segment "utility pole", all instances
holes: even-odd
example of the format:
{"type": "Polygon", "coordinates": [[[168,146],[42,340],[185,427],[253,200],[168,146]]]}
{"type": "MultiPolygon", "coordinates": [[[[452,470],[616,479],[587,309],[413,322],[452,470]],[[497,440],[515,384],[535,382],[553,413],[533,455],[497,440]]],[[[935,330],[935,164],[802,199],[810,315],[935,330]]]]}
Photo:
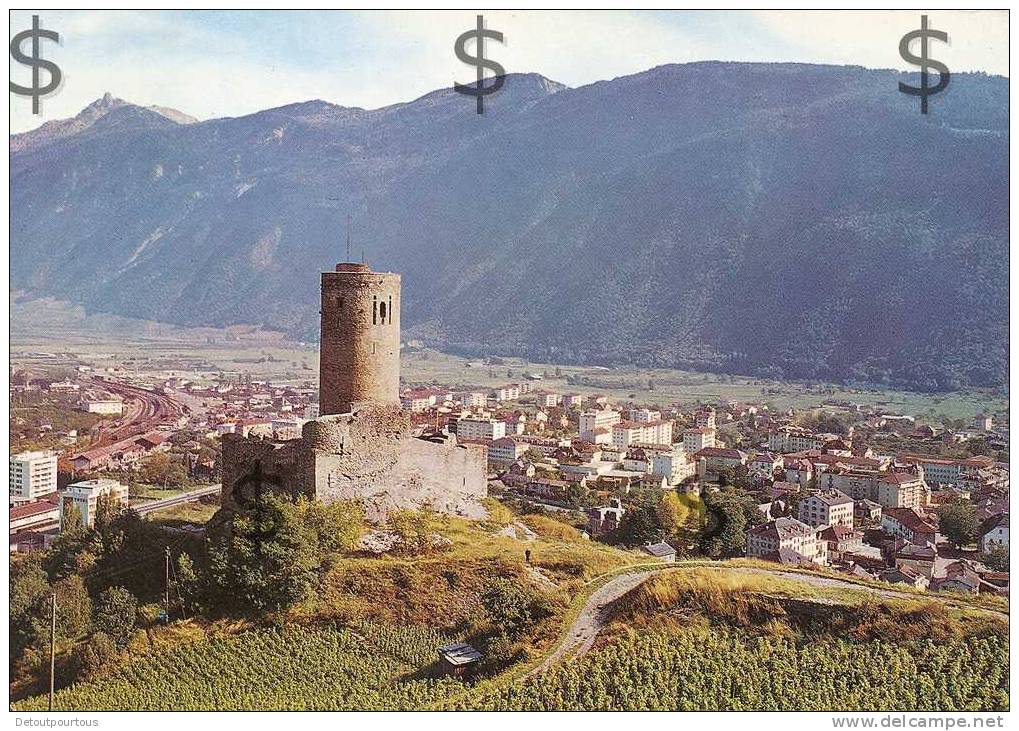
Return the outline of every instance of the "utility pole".
{"type": "Polygon", "coordinates": [[[170,607],[170,547],[166,545],[165,552],[165,608],[168,616],[170,607]]]}
{"type": "Polygon", "coordinates": [[[55,647],[56,625],[56,610],[57,608],[55,592],[51,596],[51,624],[50,647],[50,681],[48,711],[53,711],[54,701],[55,673],[55,647]]]}

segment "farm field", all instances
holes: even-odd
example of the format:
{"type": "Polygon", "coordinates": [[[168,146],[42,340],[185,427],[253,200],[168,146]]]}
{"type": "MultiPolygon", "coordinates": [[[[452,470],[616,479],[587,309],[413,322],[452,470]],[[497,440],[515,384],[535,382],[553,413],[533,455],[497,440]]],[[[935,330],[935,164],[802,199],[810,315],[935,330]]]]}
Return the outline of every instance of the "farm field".
{"type": "MultiPolygon", "coordinates": [[[[873,387],[845,387],[833,384],[792,382],[668,369],[581,366],[534,363],[517,358],[502,358],[492,365],[433,350],[408,348],[402,353],[402,382],[485,388],[525,379],[529,373],[543,376],[535,387],[561,392],[600,393],[618,402],[681,404],[727,400],[762,402],[777,409],[818,407],[825,400],[847,400],[893,412],[928,418],[970,418],[977,413],[1007,414],[1007,392],[975,391],[929,394],[873,387]]],[[[12,302],[12,364],[36,373],[67,372],[81,361],[100,366],[125,366],[133,370],[192,370],[247,374],[297,386],[317,387],[318,354],[316,345],[285,340],[282,334],[253,327],[216,328],[187,328],[102,315],[87,315],[79,308],[51,300],[17,301],[12,302]]]]}

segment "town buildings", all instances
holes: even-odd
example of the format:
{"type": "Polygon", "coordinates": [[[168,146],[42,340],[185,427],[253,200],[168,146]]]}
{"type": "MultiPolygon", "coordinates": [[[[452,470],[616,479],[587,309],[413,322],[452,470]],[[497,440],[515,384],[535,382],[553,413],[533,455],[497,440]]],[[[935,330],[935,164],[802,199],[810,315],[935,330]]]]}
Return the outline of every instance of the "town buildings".
{"type": "Polygon", "coordinates": [[[10,455],[9,463],[9,478],[10,500],[13,504],[31,502],[57,490],[57,468],[58,456],[56,452],[46,451],[28,451],[10,455]]]}
{"type": "Polygon", "coordinates": [[[796,519],[783,517],[768,522],[750,529],[747,535],[747,556],[782,563],[799,563],[803,562],[822,564],[827,563],[827,545],[825,541],[819,540],[816,531],[811,527],[796,519]]]}
{"type": "Polygon", "coordinates": [[[854,502],[852,498],[838,490],[832,489],[817,492],[807,497],[800,502],[799,509],[799,520],[813,527],[826,527],[838,525],[852,527],[854,523],[854,502]]]}
{"type": "Polygon", "coordinates": [[[714,428],[702,427],[696,427],[684,430],[683,435],[683,442],[684,448],[688,453],[693,454],[703,449],[716,446],[716,436],[714,428]]]}
{"type": "Polygon", "coordinates": [[[579,438],[583,441],[595,443],[613,443],[613,427],[622,420],[620,413],[611,409],[593,409],[581,413],[579,417],[579,438]]]}
{"type": "Polygon", "coordinates": [[[69,507],[73,505],[78,511],[85,526],[91,527],[95,523],[97,505],[100,499],[105,496],[112,499],[116,503],[124,506],[128,504],[129,492],[127,486],[115,480],[103,478],[82,481],[70,484],[60,495],[60,523],[63,530],[69,507]]]}
{"type": "Polygon", "coordinates": [[[496,440],[506,437],[506,422],[491,419],[471,418],[464,418],[456,421],[456,435],[459,440],[477,440],[481,439],[496,440]]]}

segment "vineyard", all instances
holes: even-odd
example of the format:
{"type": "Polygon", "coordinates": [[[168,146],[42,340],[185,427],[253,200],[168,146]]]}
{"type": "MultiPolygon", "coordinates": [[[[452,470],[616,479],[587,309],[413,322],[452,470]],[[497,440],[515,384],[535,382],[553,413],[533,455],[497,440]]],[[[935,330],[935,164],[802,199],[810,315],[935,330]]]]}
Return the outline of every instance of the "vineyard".
{"type": "MultiPolygon", "coordinates": [[[[185,643],[166,653],[138,658],[111,674],[75,685],[57,693],[54,707],[59,710],[406,710],[426,706],[463,687],[457,680],[409,679],[436,660],[436,647],[450,640],[430,629],[386,627],[366,624],[350,629],[306,629],[295,626],[246,632],[227,638],[185,643]]],[[[14,710],[46,710],[47,699],[43,695],[13,705],[14,710]]]]}
{"type": "MultiPolygon", "coordinates": [[[[565,660],[537,675],[497,675],[468,682],[436,676],[437,648],[455,638],[411,622],[357,622],[344,626],[308,627],[297,624],[207,636],[198,626],[184,625],[196,633],[151,646],[148,654],[136,655],[56,693],[57,710],[644,710],[985,711],[1008,710],[1008,624],[991,611],[951,607],[932,601],[875,600],[847,594],[841,604],[817,589],[776,577],[695,569],[657,574],[619,599],[594,651],[565,660]]],[[[13,710],[46,710],[45,695],[14,703],[13,710]]]]}
{"type": "Polygon", "coordinates": [[[879,641],[861,642],[827,639],[800,646],[786,639],[752,635],[743,631],[697,625],[679,630],[634,631],[598,651],[527,680],[479,696],[460,696],[450,707],[483,710],[813,710],[876,711],[880,710],[983,711],[1008,710],[1008,637],[971,638],[945,642],[919,641],[897,644],[879,641]]]}
{"type": "MultiPolygon", "coordinates": [[[[506,685],[482,683],[473,688],[454,680],[421,677],[434,660],[436,647],[449,639],[429,629],[361,625],[352,629],[265,629],[216,640],[189,642],[163,654],[140,657],[112,674],[78,684],[56,693],[57,710],[404,710],[434,708],[487,710],[871,710],[987,711],[1008,709],[1008,638],[992,636],[944,641],[921,640],[898,643],[825,639],[807,644],[694,622],[691,626],[630,630],[597,651],[529,679],[506,685]]],[[[45,696],[14,704],[14,710],[45,710],[45,696]]]]}

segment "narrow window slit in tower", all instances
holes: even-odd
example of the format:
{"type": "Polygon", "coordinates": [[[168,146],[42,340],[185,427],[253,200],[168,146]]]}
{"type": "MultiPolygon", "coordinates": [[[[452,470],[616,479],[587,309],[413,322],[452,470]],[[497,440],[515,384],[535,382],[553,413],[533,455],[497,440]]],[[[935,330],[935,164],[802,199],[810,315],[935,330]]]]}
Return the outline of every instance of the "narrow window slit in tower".
{"type": "Polygon", "coordinates": [[[378,307],[377,296],[373,296],[373,325],[378,324],[378,307]]]}
{"type": "Polygon", "coordinates": [[[387,311],[387,307],[384,302],[380,304],[380,324],[386,325],[387,311]]]}

